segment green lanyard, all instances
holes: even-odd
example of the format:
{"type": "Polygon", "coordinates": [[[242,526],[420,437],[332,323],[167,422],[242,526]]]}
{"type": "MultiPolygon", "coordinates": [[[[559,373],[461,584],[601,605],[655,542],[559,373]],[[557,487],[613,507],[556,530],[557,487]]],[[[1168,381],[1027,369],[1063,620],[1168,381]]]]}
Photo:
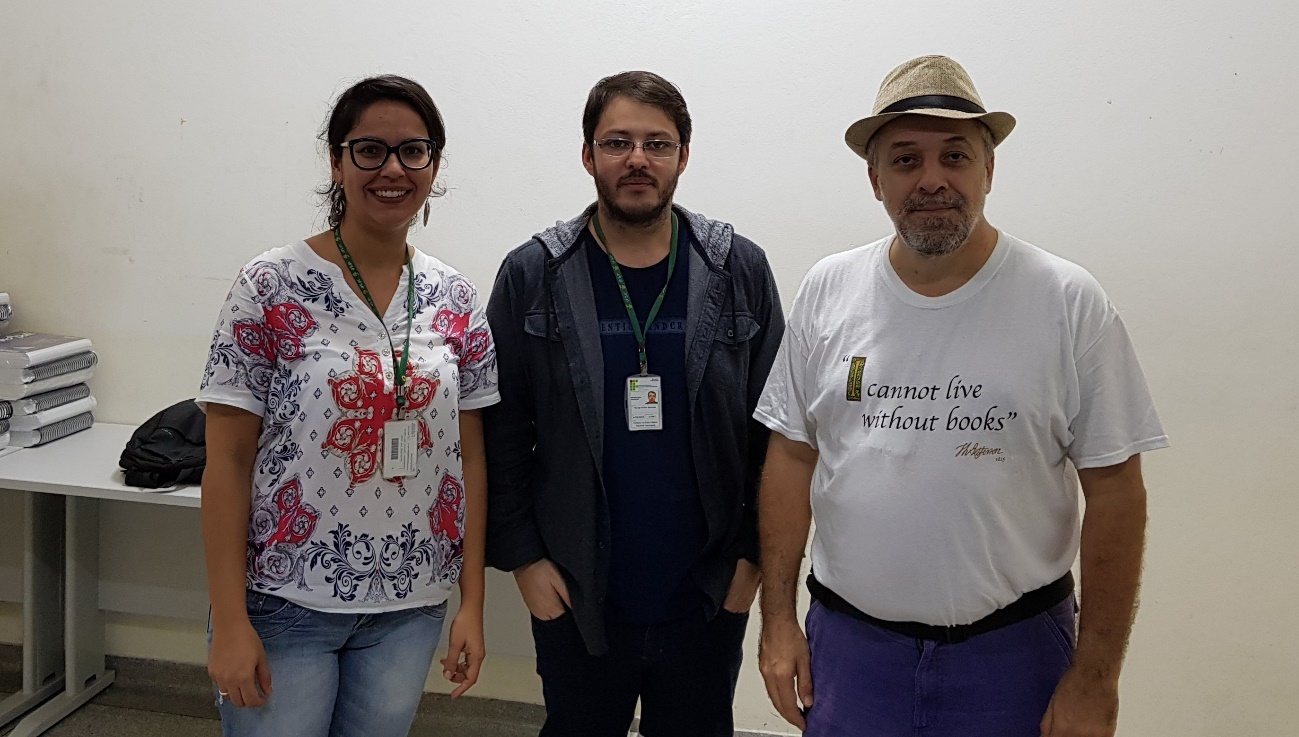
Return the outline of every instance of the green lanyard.
{"type": "Polygon", "coordinates": [[[641,376],[648,375],[647,344],[646,335],[651,327],[665,299],[672,275],[674,271],[677,257],[678,219],[673,211],[671,220],[672,226],[667,279],[651,308],[643,328],[638,317],[619,265],[606,244],[605,237],[597,214],[593,215],[593,224],[597,238],[608,256],[625,307],[631,322],[634,334],[638,344],[640,372],[641,376]]]}
{"type": "MultiPolygon", "coordinates": [[[[407,301],[408,319],[404,347],[396,361],[396,375],[395,379],[396,403],[399,411],[404,409],[406,402],[404,387],[409,359],[411,330],[414,314],[414,275],[408,250],[405,265],[409,271],[407,301]]],[[[341,237],[340,229],[336,227],[333,232],[338,250],[367,304],[383,326],[391,349],[397,353],[383,318],[350,254],[341,237]]]]}

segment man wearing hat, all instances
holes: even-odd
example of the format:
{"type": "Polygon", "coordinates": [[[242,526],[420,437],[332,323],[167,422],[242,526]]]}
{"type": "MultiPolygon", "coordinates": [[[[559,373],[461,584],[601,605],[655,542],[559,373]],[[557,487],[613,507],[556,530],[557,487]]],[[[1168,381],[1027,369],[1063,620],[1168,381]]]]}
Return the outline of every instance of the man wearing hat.
{"type": "Polygon", "coordinates": [[[817,263],[801,284],[780,350],[755,415],[772,433],[759,504],[763,585],[760,663],[769,694],[780,714],[810,735],[986,737],[1113,735],[1117,719],[1119,672],[1135,609],[1147,514],[1138,454],[1168,445],[1135,353],[1117,309],[1086,270],[991,226],[982,214],[994,173],[994,149],[1015,127],[1010,114],[986,111],[965,69],[947,57],[927,56],[904,63],[884,79],[871,116],[852,124],[845,136],[850,149],[866,160],[870,184],[895,224],[896,234],[817,263]],[[799,569],[811,521],[816,521],[806,638],[795,617],[799,569]],[[1072,567],[1081,548],[1081,627],[1077,627],[1072,567]],[[1079,519],[1079,484],[1087,507],[1079,519]]]}

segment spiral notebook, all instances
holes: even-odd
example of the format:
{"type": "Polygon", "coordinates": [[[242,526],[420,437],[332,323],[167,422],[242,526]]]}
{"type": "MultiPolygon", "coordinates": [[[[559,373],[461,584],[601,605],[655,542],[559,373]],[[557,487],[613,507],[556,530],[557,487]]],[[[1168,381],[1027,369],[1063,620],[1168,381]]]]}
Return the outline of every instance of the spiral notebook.
{"type": "Polygon", "coordinates": [[[92,350],[74,355],[22,368],[10,367],[0,367],[0,384],[26,384],[52,378],[77,371],[93,368],[97,363],[97,356],[92,350]]]}
{"type": "Polygon", "coordinates": [[[32,395],[25,398],[8,401],[0,401],[0,418],[21,416],[42,412],[87,398],[91,396],[90,387],[86,384],[82,383],[55,390],[32,395]]]}
{"type": "Polygon", "coordinates": [[[9,295],[6,293],[0,293],[0,332],[2,332],[13,316],[9,295]]]}
{"type": "Polygon", "coordinates": [[[32,414],[25,414],[14,416],[9,422],[11,431],[26,431],[37,430],[88,412],[93,412],[97,406],[96,400],[92,396],[32,414]]]}
{"type": "Polygon", "coordinates": [[[10,445],[24,448],[35,447],[57,440],[90,428],[94,424],[93,413],[87,412],[36,430],[24,431],[10,430],[10,445]]]}
{"type": "Polygon", "coordinates": [[[0,368],[24,368],[50,362],[91,351],[93,347],[89,339],[50,334],[26,332],[20,332],[5,336],[0,336],[0,368]]]}
{"type": "Polygon", "coordinates": [[[24,384],[0,383],[0,400],[9,400],[15,404],[14,400],[19,400],[66,387],[84,383],[90,380],[94,374],[94,368],[86,369],[24,384]]]}

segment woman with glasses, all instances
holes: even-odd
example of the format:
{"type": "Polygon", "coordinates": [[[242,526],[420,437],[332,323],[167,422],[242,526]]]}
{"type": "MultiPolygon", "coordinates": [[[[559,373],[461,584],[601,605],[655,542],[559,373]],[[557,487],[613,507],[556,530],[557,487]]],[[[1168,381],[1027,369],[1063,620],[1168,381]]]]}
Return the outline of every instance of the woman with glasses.
{"type": "Polygon", "coordinates": [[[207,413],[207,468],[203,483],[203,523],[211,604],[209,666],[225,736],[379,737],[407,735],[431,665],[453,587],[459,586],[462,605],[451,624],[449,652],[441,664],[458,697],[475,683],[485,653],[483,631],[486,477],[480,411],[499,400],[494,347],[477,289],[452,267],[406,244],[407,233],[421,212],[426,223],[446,134],[439,111],[421,85],[399,76],[362,80],[340,96],[323,133],[330,157],[329,230],[259,256],[242,268],[220,314],[198,400],[207,413]]]}

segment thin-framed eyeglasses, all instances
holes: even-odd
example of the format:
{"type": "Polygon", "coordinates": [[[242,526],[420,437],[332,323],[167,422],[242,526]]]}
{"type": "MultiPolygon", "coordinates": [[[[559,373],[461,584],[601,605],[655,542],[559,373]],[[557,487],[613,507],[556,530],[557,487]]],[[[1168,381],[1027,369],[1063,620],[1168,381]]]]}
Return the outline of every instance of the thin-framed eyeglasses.
{"type": "Polygon", "coordinates": [[[622,138],[605,138],[593,142],[599,148],[603,154],[611,158],[623,158],[630,155],[637,147],[641,148],[647,157],[659,159],[665,159],[673,157],[683,145],[679,142],[668,140],[648,140],[640,142],[622,138]]]}
{"type": "Polygon", "coordinates": [[[343,142],[339,146],[349,150],[354,165],[359,169],[369,171],[377,170],[383,167],[391,155],[396,154],[400,165],[409,170],[422,170],[431,165],[437,154],[437,144],[430,139],[424,138],[409,139],[393,146],[379,139],[364,137],[343,142]]]}

